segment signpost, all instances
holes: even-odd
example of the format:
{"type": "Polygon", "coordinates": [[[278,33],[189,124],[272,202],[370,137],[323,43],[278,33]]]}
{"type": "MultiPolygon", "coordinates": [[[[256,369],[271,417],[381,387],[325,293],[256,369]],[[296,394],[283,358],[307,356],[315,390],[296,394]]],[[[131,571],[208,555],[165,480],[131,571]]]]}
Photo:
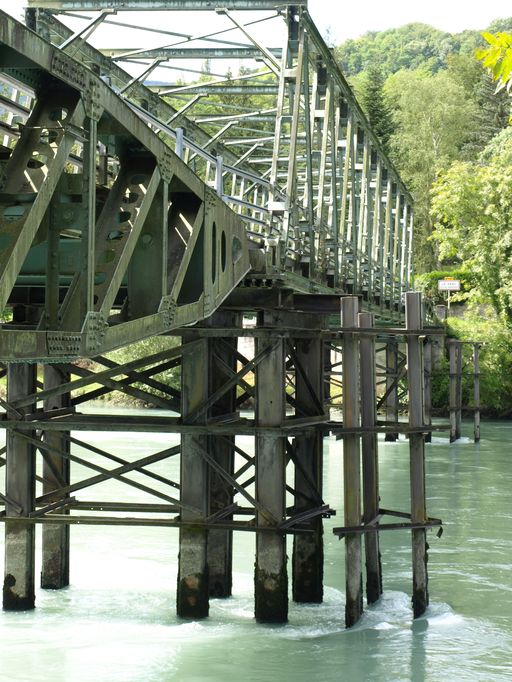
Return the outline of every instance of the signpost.
{"type": "Polygon", "coordinates": [[[438,280],[438,291],[447,291],[447,309],[449,313],[450,307],[450,296],[452,291],[460,291],[461,285],[460,280],[449,277],[447,277],[444,279],[438,280]]]}

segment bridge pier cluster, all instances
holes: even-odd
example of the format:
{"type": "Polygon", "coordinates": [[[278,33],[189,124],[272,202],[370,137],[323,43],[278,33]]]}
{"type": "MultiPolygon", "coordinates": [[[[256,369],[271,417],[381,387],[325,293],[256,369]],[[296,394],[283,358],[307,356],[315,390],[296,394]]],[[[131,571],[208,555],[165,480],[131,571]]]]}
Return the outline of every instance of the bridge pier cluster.
{"type": "MultiPolygon", "coordinates": [[[[6,528],[3,607],[10,610],[31,609],[35,602],[35,524],[43,523],[41,588],[59,589],[69,584],[70,526],[75,523],[157,525],[179,529],[177,615],[196,619],[208,616],[210,598],[231,597],[233,533],[240,530],[256,533],[255,572],[255,618],[261,622],[286,622],[288,615],[288,555],[291,551],[291,596],[295,602],[320,603],[323,597],[323,519],[336,513],[323,498],[323,438],[330,433],[336,435],[343,468],[343,525],[333,532],[345,541],[346,625],[353,626],[363,614],[362,572],[366,573],[366,602],[375,603],[382,594],[383,581],[379,534],[387,529],[412,531],[413,611],[419,617],[428,605],[426,529],[441,525],[439,520],[427,517],[425,493],[424,442],[427,429],[424,412],[423,348],[420,294],[407,294],[406,330],[378,328],[371,313],[359,312],[360,300],[352,296],[341,297],[341,325],[332,326],[329,306],[321,314],[294,310],[259,310],[256,324],[246,324],[241,310],[225,308],[200,324],[181,331],[181,345],[121,364],[99,357],[93,369],[66,363],[44,365],[43,384],[38,382],[35,363],[7,363],[6,415],[0,424],[8,432],[5,449],[6,479],[3,520],[6,528]],[[384,510],[379,496],[378,433],[406,433],[410,441],[411,510],[384,510]],[[408,422],[377,419],[377,348],[383,340],[393,350],[399,337],[406,341],[406,373],[410,406],[408,422]],[[76,431],[124,431],[181,434],[181,444],[130,462],[77,438],[76,431]],[[143,399],[147,405],[177,411],[181,416],[153,416],[151,409],[133,418],[78,411],[80,405],[115,390],[143,399]],[[145,502],[130,503],[117,499],[93,503],[76,496],[104,480],[116,480],[138,488],[145,502]],[[151,469],[150,465],[179,455],[179,482],[151,469]],[[93,469],[92,475],[71,484],[70,467],[74,463],[93,469]],[[342,418],[329,410],[330,396],[342,386],[342,418]],[[78,446],[115,464],[114,468],[101,466],[76,452],[78,446]],[[242,336],[254,339],[254,357],[243,356],[237,342],[242,336]],[[158,376],[170,368],[176,372],[175,381],[165,385],[158,376]],[[238,435],[253,437],[254,451],[240,446],[238,435]],[[144,484],[125,476],[132,471],[143,475],[144,484]],[[36,453],[42,454],[41,476],[36,474],[36,453]],[[329,365],[339,364],[334,388],[329,365]],[[400,523],[383,523],[383,517],[398,516],[400,523]],[[341,355],[341,363],[326,362],[341,355]],[[241,415],[241,405],[250,405],[241,415]]],[[[388,390],[379,390],[384,405],[388,390]]]]}

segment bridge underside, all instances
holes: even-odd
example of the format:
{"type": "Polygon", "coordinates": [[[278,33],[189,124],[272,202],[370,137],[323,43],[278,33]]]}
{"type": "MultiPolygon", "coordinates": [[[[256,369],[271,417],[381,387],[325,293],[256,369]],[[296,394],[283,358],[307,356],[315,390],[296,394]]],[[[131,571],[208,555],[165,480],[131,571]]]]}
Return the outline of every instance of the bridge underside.
{"type": "Polygon", "coordinates": [[[441,523],[426,516],[424,476],[424,432],[429,430],[423,407],[423,331],[420,295],[408,293],[412,272],[412,201],[378,142],[303,4],[252,0],[225,3],[213,16],[208,36],[178,33],[177,21],[151,29],[173,44],[153,49],[94,46],[83,38],[126,27],[112,9],[205,9],[204,1],[135,0],[109,3],[110,9],[76,17],[73,10],[99,10],[93,0],[29,0],[27,28],[0,11],[0,311],[0,356],[8,383],[0,425],[8,433],[0,461],[6,471],[1,520],[7,525],[3,608],[24,609],[34,607],[34,527],[43,523],[42,587],[61,588],[69,583],[69,526],[75,523],[157,525],[180,528],[177,610],[180,617],[206,617],[209,597],[231,595],[233,531],[256,532],[255,615],[262,622],[285,622],[288,608],[287,535],[293,535],[292,590],[296,602],[321,602],[323,587],[323,518],[335,513],[322,496],[323,437],[331,432],[343,440],[344,518],[336,533],[345,540],[347,626],[361,617],[363,556],[366,563],[368,603],[383,593],[378,531],[407,528],[412,531],[414,615],[421,615],[427,606],[426,530],[441,523]],[[411,455],[411,509],[394,511],[380,505],[377,433],[396,439],[398,431],[409,435],[411,455]],[[169,433],[166,448],[129,461],[88,442],[81,433],[93,430],[169,433]],[[166,413],[127,418],[121,414],[100,415],[94,401],[115,391],[166,413]],[[208,75],[187,84],[150,81],[179,60],[206,62],[208,75]],[[121,493],[109,501],[77,496],[106,480],[135,488],[142,497],[135,503],[121,493]],[[256,27],[278,21],[281,27],[282,47],[265,47],[256,27]],[[215,76],[216,60],[250,60],[237,77],[215,76]],[[398,387],[406,376],[411,410],[408,424],[398,421],[398,387]],[[70,465],[91,469],[91,475],[71,479],[70,465]],[[121,358],[108,352],[132,344],[137,348],[121,358]],[[135,344],[161,335],[158,347],[135,344]],[[263,18],[244,17],[247,10],[265,10],[263,18]],[[237,436],[251,436],[251,448],[243,447],[237,436]],[[386,420],[376,420],[379,405],[386,407],[386,420]],[[407,371],[399,346],[407,346],[407,371]],[[400,522],[382,523],[389,514],[400,522]],[[407,308],[406,329],[399,325],[407,308]],[[383,386],[377,399],[377,375],[383,386]]]}

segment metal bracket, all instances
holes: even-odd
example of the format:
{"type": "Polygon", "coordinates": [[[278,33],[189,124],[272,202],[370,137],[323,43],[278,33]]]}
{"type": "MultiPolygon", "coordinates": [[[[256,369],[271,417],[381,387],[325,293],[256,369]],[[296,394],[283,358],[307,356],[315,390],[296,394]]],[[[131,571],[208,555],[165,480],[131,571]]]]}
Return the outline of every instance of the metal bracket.
{"type": "Polygon", "coordinates": [[[79,356],[81,351],[82,335],[80,334],[74,334],[63,332],[47,332],[47,347],[49,356],[79,356]]]}
{"type": "Polygon", "coordinates": [[[175,317],[176,309],[176,301],[170,296],[163,296],[159,304],[158,313],[162,314],[165,327],[171,327],[173,323],[175,317]]]}
{"type": "Polygon", "coordinates": [[[91,311],[87,313],[83,329],[86,335],[86,353],[96,354],[101,348],[108,326],[108,324],[104,317],[101,313],[91,311]]]}
{"type": "Polygon", "coordinates": [[[99,121],[104,110],[104,108],[101,104],[101,99],[99,89],[96,82],[91,77],[88,81],[87,86],[82,91],[82,100],[86,114],[89,118],[95,121],[99,121]]]}
{"type": "Polygon", "coordinates": [[[174,174],[175,162],[175,155],[171,151],[166,149],[163,153],[158,160],[158,167],[162,178],[165,183],[170,183],[174,174]]]}

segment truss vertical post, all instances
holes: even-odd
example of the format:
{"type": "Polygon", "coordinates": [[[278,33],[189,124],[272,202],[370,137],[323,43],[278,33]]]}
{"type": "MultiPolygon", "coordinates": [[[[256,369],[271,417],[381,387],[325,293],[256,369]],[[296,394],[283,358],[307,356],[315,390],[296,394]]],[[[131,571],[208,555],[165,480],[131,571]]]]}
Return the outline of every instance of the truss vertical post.
{"type": "MultiPolygon", "coordinates": [[[[423,350],[424,364],[424,421],[426,425],[431,426],[432,424],[432,347],[432,343],[431,339],[427,339],[424,344],[423,350]]],[[[432,433],[431,431],[425,434],[425,442],[431,442],[432,437],[432,433]]]]}
{"type": "MultiPolygon", "coordinates": [[[[373,432],[366,432],[362,437],[363,504],[363,522],[367,524],[374,522],[379,512],[379,483],[377,434],[373,432]]],[[[361,424],[363,428],[375,428],[377,420],[376,407],[375,336],[362,336],[360,342],[361,374],[361,424]]],[[[366,581],[366,588],[367,600],[369,604],[376,603],[382,594],[382,577],[379,544],[379,536],[377,532],[365,533],[366,581]]],[[[368,328],[374,326],[374,316],[370,313],[360,313],[358,317],[359,326],[368,328]]]]}
{"type": "MultiPolygon", "coordinates": [[[[209,612],[207,553],[207,531],[199,527],[180,528],[180,544],[177,593],[177,613],[180,617],[197,619],[207,617],[209,612]]],[[[208,471],[206,461],[201,452],[207,448],[207,436],[183,434],[181,441],[180,479],[181,491],[181,502],[200,511],[183,508],[181,514],[182,521],[204,521],[208,513],[208,471]]],[[[187,347],[187,336],[183,335],[184,345],[182,359],[182,420],[186,425],[188,416],[208,398],[208,385],[209,362],[208,343],[206,337],[187,347]]]]}
{"type": "MultiPolygon", "coordinates": [[[[293,601],[307,603],[321,603],[323,599],[323,526],[321,517],[316,517],[307,523],[313,534],[294,535],[292,568],[293,601]]],[[[295,512],[299,513],[318,506],[321,502],[323,450],[323,436],[319,430],[313,434],[296,436],[295,441],[296,468],[295,473],[295,512]]],[[[318,403],[323,404],[323,355],[324,343],[322,339],[298,339],[296,344],[297,363],[300,363],[301,371],[296,368],[296,407],[299,415],[305,416],[318,414],[318,403]]]]}
{"type": "MultiPolygon", "coordinates": [[[[286,622],[288,615],[288,586],[286,544],[285,534],[263,532],[257,534],[256,543],[255,588],[255,617],[258,622],[286,622]]],[[[278,523],[285,517],[285,438],[281,433],[268,433],[256,436],[256,500],[267,509],[278,523]]],[[[283,339],[272,340],[272,348],[256,368],[256,423],[258,427],[280,427],[284,419],[285,403],[285,359],[283,339]]],[[[257,517],[258,525],[272,525],[267,516],[258,511],[257,517]]],[[[268,340],[256,339],[256,352],[259,353],[268,340]]]]}
{"type": "MultiPolygon", "coordinates": [[[[393,337],[389,337],[386,342],[385,350],[386,360],[386,392],[387,396],[385,401],[386,421],[396,423],[398,420],[398,355],[398,345],[397,340],[393,337]]],[[[390,442],[395,442],[398,438],[398,432],[386,433],[385,441],[390,442]]]]}
{"type": "Polygon", "coordinates": [[[450,442],[454,442],[461,437],[461,417],[462,395],[462,345],[460,342],[451,340],[448,344],[449,352],[449,399],[450,421],[450,442]]]}
{"type": "MultiPolygon", "coordinates": [[[[35,496],[35,451],[34,446],[21,437],[13,430],[7,430],[6,451],[6,517],[13,520],[6,521],[5,532],[5,567],[3,591],[3,609],[8,610],[25,610],[35,608],[35,525],[21,521],[16,521],[15,517],[26,516],[34,510],[35,496]]],[[[13,401],[34,393],[36,385],[36,365],[25,363],[8,363],[7,368],[7,401],[13,401]]],[[[33,412],[35,406],[31,405],[23,409],[25,413],[33,412]]]]}
{"type": "Polygon", "coordinates": [[[480,441],[480,365],[479,358],[480,344],[474,342],[473,347],[473,353],[474,387],[474,441],[475,443],[480,441]]]}
{"type": "MultiPolygon", "coordinates": [[[[423,353],[422,342],[417,335],[410,335],[407,341],[407,360],[409,403],[409,426],[422,428],[424,419],[423,388],[423,353]]],[[[411,502],[411,522],[421,524],[426,522],[425,464],[424,437],[423,433],[411,433],[409,437],[410,462],[411,502]]],[[[429,601],[428,591],[427,552],[426,532],[424,528],[412,529],[412,555],[413,589],[412,601],[414,617],[419,617],[424,613],[429,601]]],[[[422,316],[421,293],[409,292],[406,295],[406,329],[417,331],[422,328],[422,316]]]]}
{"type": "MultiPolygon", "coordinates": [[[[69,524],[44,524],[42,530],[42,555],[41,588],[58,589],[69,586],[70,529],[69,524]]],[[[70,461],[52,452],[45,452],[43,463],[43,495],[48,494],[62,486],[70,484],[70,461]]],[[[70,378],[69,374],[56,365],[46,364],[44,368],[44,390],[50,390],[68,382],[70,378]]],[[[69,442],[65,437],[67,432],[53,431],[44,431],[44,440],[54,451],[69,452],[69,442]]],[[[66,393],[46,398],[44,402],[44,412],[70,406],[70,394],[66,393]]]]}
{"type": "MultiPolygon", "coordinates": [[[[222,598],[232,596],[232,530],[210,530],[208,540],[208,557],[209,593],[211,597],[222,598]]],[[[210,390],[213,394],[231,377],[228,371],[236,372],[237,337],[229,337],[225,339],[209,339],[210,362],[212,369],[210,380],[210,390]]],[[[235,436],[222,437],[209,436],[209,450],[216,462],[231,476],[234,471],[234,452],[235,436]]],[[[210,489],[210,514],[214,514],[233,503],[233,492],[221,476],[211,470],[209,483],[210,489]]],[[[236,409],[236,385],[228,391],[210,408],[212,418],[233,414],[236,409]]],[[[211,325],[228,328],[238,327],[242,323],[240,314],[227,311],[217,311],[211,318],[211,325]]]]}
{"type": "MultiPolygon", "coordinates": [[[[343,443],[344,493],[344,522],[347,527],[359,526],[361,522],[361,483],[360,438],[355,434],[346,434],[343,443]]],[[[343,337],[343,423],[346,428],[359,427],[360,415],[359,348],[358,335],[353,332],[344,332],[343,337]]],[[[357,533],[347,533],[345,537],[346,593],[345,623],[348,628],[354,625],[360,618],[363,612],[362,591],[362,548],[361,535],[357,533]]],[[[342,297],[342,327],[353,328],[357,326],[358,298],[354,296],[342,297]]]]}

